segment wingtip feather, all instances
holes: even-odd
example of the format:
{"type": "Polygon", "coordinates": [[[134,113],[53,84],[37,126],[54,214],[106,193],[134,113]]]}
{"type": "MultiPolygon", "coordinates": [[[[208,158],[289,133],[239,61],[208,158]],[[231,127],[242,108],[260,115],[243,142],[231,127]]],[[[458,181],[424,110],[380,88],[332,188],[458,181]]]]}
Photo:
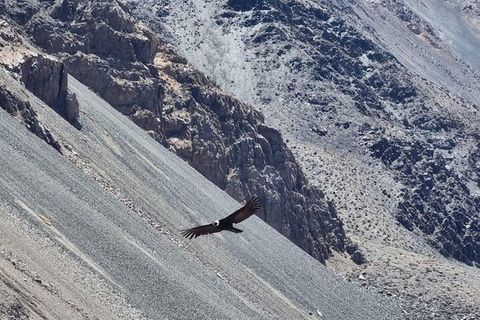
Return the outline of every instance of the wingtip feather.
{"type": "Polygon", "coordinates": [[[191,229],[185,229],[187,230],[182,230],[181,232],[182,236],[188,239],[192,239],[193,234],[194,236],[194,231],[191,229]]]}
{"type": "Polygon", "coordinates": [[[253,207],[258,210],[261,206],[260,200],[256,195],[251,198],[251,199],[247,204],[253,207]]]}

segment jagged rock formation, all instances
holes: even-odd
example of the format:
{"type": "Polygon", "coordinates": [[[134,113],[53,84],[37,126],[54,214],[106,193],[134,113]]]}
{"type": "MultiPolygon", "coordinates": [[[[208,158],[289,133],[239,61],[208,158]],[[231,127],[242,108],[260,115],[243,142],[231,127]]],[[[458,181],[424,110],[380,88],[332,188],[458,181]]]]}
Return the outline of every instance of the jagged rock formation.
{"type": "Polygon", "coordinates": [[[68,92],[68,82],[67,74],[62,63],[55,59],[42,55],[28,57],[21,67],[21,81],[29,90],[76,127],[81,127],[79,121],[79,108],[76,96],[72,93],[68,92]]]}
{"type": "Polygon", "coordinates": [[[13,4],[7,13],[18,23],[22,24],[28,35],[50,54],[56,55],[64,64],[67,71],[98,93],[107,101],[130,118],[158,141],[167,146],[213,182],[240,201],[255,194],[261,197],[263,209],[259,216],[313,256],[322,262],[331,254],[331,248],[343,252],[345,245],[345,233],[333,203],[326,200],[321,190],[309,184],[292,154],[286,146],[279,132],[265,125],[261,114],[217,87],[213,81],[187,63],[166,45],[161,43],[153,32],[133,20],[125,6],[116,1],[80,1],[66,0],[55,6],[47,6],[31,0],[33,14],[20,15],[21,10],[12,10],[13,4]]]}
{"type": "Polygon", "coordinates": [[[59,143],[54,138],[51,133],[39,120],[35,112],[28,101],[24,101],[22,98],[17,96],[9,90],[6,84],[2,79],[0,82],[0,107],[16,118],[23,122],[28,129],[57,150],[60,151],[61,148],[59,143]]]}
{"type": "Polygon", "coordinates": [[[25,85],[25,87],[77,128],[80,128],[78,103],[74,94],[68,91],[68,79],[64,64],[54,57],[41,53],[24,41],[17,31],[11,25],[11,21],[1,19],[0,42],[0,51],[2,55],[0,59],[0,64],[21,82],[25,85]]]}
{"type": "MultiPolygon", "coordinates": [[[[30,73],[24,70],[26,65],[29,65],[26,59],[32,59],[34,53],[27,47],[23,46],[23,41],[9,25],[5,20],[0,19],[0,64],[3,68],[0,72],[4,73],[5,69],[9,71],[20,80],[28,78],[30,73]]],[[[59,151],[61,147],[49,131],[39,120],[29,101],[26,101],[10,90],[5,82],[1,79],[0,88],[0,107],[16,118],[23,122],[28,129],[42,139],[59,151]]],[[[52,82],[43,82],[38,84],[34,84],[30,83],[31,88],[37,85],[52,90],[57,90],[58,93],[59,86],[54,86],[52,82]]],[[[43,98],[47,97],[46,94],[43,98]]]]}
{"type": "Polygon", "coordinates": [[[201,173],[237,199],[244,199],[253,194],[261,195],[266,201],[264,205],[265,209],[259,214],[263,219],[314,256],[321,260],[321,256],[327,256],[329,251],[318,250],[315,239],[324,238],[335,248],[344,248],[344,232],[334,225],[340,222],[333,204],[326,202],[323,193],[317,188],[309,186],[291,153],[286,147],[279,132],[264,125],[262,116],[243,103],[220,91],[202,74],[181,62],[157,61],[166,76],[167,92],[171,91],[175,93],[166,95],[173,98],[164,100],[164,129],[170,149],[184,158],[201,173]],[[329,213],[329,219],[323,219],[318,213],[329,213]],[[279,220],[278,212],[286,212],[279,220]]]}

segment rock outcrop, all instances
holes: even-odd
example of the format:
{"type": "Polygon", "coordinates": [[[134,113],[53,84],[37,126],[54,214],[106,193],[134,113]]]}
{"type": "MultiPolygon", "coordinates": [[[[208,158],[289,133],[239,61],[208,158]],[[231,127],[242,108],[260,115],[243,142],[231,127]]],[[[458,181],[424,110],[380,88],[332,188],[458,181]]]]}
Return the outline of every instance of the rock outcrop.
{"type": "Polygon", "coordinates": [[[41,55],[27,57],[25,62],[21,66],[21,80],[28,89],[63,117],[77,128],[81,127],[79,120],[79,107],[75,94],[68,91],[68,79],[64,64],[56,59],[40,54],[41,55]]]}
{"type": "MultiPolygon", "coordinates": [[[[453,139],[432,141],[426,143],[421,141],[407,142],[396,139],[383,138],[370,147],[374,156],[378,157],[388,167],[397,171],[402,182],[409,187],[402,190],[403,194],[402,199],[399,203],[398,220],[404,227],[411,231],[418,227],[429,240],[430,245],[438,249],[443,255],[451,257],[470,265],[480,263],[480,222],[475,213],[480,211],[480,198],[471,195],[470,188],[467,183],[452,166],[451,162],[452,158],[451,153],[455,146],[453,139]]],[[[468,158],[474,168],[480,158],[479,147],[477,144],[471,152],[468,158]]]]}
{"type": "MultiPolygon", "coordinates": [[[[38,77],[38,73],[26,71],[26,66],[31,66],[30,62],[34,59],[39,58],[39,55],[32,51],[25,44],[8,22],[0,18],[0,67],[1,76],[0,79],[0,107],[23,123],[32,132],[59,151],[61,149],[60,145],[54,138],[51,133],[39,120],[29,101],[24,99],[18,95],[18,92],[11,91],[8,84],[5,79],[10,79],[15,78],[20,87],[20,81],[27,80],[24,84],[30,83],[30,89],[40,89],[40,87],[48,91],[44,93],[39,90],[35,94],[47,103],[52,101],[52,105],[56,105],[56,101],[54,97],[49,97],[48,94],[53,94],[58,96],[60,86],[46,79],[40,83],[35,84],[27,81],[32,80],[31,75],[34,74],[38,77]]],[[[45,61],[54,61],[47,58],[45,61]]]]}
{"type": "Polygon", "coordinates": [[[261,197],[263,206],[260,217],[308,252],[321,261],[329,255],[328,245],[343,252],[345,237],[342,224],[332,203],[327,202],[324,195],[319,188],[309,185],[292,154],[286,146],[279,132],[265,125],[261,114],[227,94],[221,91],[208,79],[190,66],[183,63],[157,61],[161,74],[165,74],[166,92],[169,99],[164,100],[163,113],[163,127],[169,148],[186,160],[201,173],[239,201],[255,194],[261,197]]]}
{"type": "Polygon", "coordinates": [[[77,100],[74,94],[68,91],[68,79],[64,64],[54,57],[49,55],[44,54],[32,47],[20,36],[18,31],[12,25],[12,21],[0,19],[0,51],[2,55],[0,59],[0,64],[22,83],[30,91],[58,113],[69,122],[77,128],[81,127],[79,120],[80,114],[77,100]]]}
{"type": "Polygon", "coordinates": [[[2,77],[0,77],[0,108],[5,110],[14,117],[18,119],[32,132],[60,152],[61,146],[52,135],[50,131],[39,121],[37,116],[30,103],[15,93],[9,90],[9,87],[5,81],[5,78],[11,77],[2,70],[0,70],[2,77]]]}

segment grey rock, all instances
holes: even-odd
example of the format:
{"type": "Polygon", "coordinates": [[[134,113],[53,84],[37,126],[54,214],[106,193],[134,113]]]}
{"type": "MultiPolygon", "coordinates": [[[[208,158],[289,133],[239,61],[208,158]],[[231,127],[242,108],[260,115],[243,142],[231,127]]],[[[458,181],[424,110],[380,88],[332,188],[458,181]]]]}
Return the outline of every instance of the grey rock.
{"type": "Polygon", "coordinates": [[[358,250],[359,247],[357,243],[349,242],[348,244],[347,242],[345,249],[346,247],[346,252],[351,255],[357,250],[358,250]]]}
{"type": "Polygon", "coordinates": [[[68,92],[66,98],[65,108],[64,109],[65,119],[79,129],[81,128],[81,125],[79,121],[80,117],[80,113],[79,104],[77,98],[75,94],[69,91],[68,92]]]}
{"type": "Polygon", "coordinates": [[[352,262],[353,260],[356,264],[360,265],[366,262],[366,260],[364,256],[362,251],[358,249],[351,254],[352,262]]]}
{"type": "Polygon", "coordinates": [[[21,80],[29,90],[33,93],[48,105],[59,112],[61,104],[65,104],[67,93],[67,74],[64,70],[64,65],[59,61],[53,58],[43,55],[28,57],[21,67],[21,80]]]}
{"type": "Polygon", "coordinates": [[[80,115],[78,102],[74,94],[68,91],[68,82],[67,73],[65,69],[65,65],[56,59],[45,55],[39,54],[39,55],[27,57],[25,61],[21,66],[21,80],[29,90],[57,112],[69,122],[78,128],[81,127],[79,121],[80,115]]]}
{"type": "Polygon", "coordinates": [[[145,130],[156,140],[165,145],[163,130],[164,130],[160,118],[156,117],[151,111],[143,109],[135,110],[135,113],[131,114],[129,117],[132,121],[140,127],[145,130]]]}

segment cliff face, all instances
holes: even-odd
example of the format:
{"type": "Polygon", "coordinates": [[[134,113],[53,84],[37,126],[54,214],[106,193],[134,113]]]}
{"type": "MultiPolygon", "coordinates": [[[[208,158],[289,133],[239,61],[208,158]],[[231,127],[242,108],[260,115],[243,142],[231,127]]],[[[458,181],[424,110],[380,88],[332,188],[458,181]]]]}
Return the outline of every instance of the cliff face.
{"type": "Polygon", "coordinates": [[[9,17],[23,28],[36,44],[59,59],[67,72],[91,88],[112,105],[149,133],[156,140],[168,147],[205,176],[240,202],[256,193],[262,200],[262,211],[259,216],[310,254],[322,262],[331,254],[331,250],[344,251],[346,238],[342,225],[333,203],[328,202],[320,189],[309,184],[292,154],[285,144],[279,132],[265,125],[262,114],[217,87],[213,81],[187,63],[149,29],[134,20],[125,6],[116,1],[72,1],[66,0],[54,6],[34,1],[29,2],[30,10],[13,4],[4,9],[9,17]]]}
{"type": "Polygon", "coordinates": [[[2,55],[0,59],[0,63],[5,69],[9,71],[24,84],[26,88],[38,97],[73,125],[80,129],[78,103],[74,94],[68,91],[68,85],[67,74],[64,64],[54,57],[40,52],[29,44],[30,43],[19,34],[18,29],[12,26],[12,20],[4,13],[8,12],[22,22],[21,13],[27,14],[28,10],[19,8],[18,11],[7,3],[0,6],[0,10],[3,14],[0,21],[1,27],[0,48],[2,55]]]}
{"type": "MultiPolygon", "coordinates": [[[[305,250],[321,261],[329,254],[329,249],[317,239],[327,239],[327,243],[342,252],[345,245],[345,236],[335,209],[332,203],[328,203],[319,188],[309,185],[292,154],[286,146],[279,132],[265,125],[261,114],[216,87],[212,81],[171,53],[159,54],[155,60],[155,65],[164,81],[166,98],[163,102],[162,124],[167,146],[209,179],[236,199],[244,199],[256,194],[265,199],[260,217],[305,250]]],[[[138,123],[143,123],[139,118],[133,118],[138,123]]]]}
{"type": "MultiPolygon", "coordinates": [[[[84,1],[66,0],[56,3],[31,0],[1,2],[0,9],[6,20],[1,27],[12,26],[48,53],[42,53],[23,42],[37,57],[16,48],[19,60],[1,64],[60,114],[66,92],[64,84],[65,70],[87,85],[152,136],[238,200],[257,194],[263,198],[262,218],[322,262],[331,254],[330,248],[350,253],[357,263],[365,260],[355,244],[345,246],[345,231],[366,250],[368,265],[352,266],[342,259],[338,270],[348,277],[374,285],[386,294],[399,294],[408,303],[408,312],[424,319],[462,315],[474,317],[479,313],[477,272],[439,256],[437,252],[470,265],[479,265],[480,148],[479,137],[478,78],[474,69],[452,52],[435,27],[414,8],[402,6],[410,1],[371,2],[329,1],[323,6],[309,0],[199,1],[154,0],[140,1],[84,1]],[[46,87],[35,87],[36,80],[55,79],[46,87]],[[136,22],[133,16],[151,26],[156,32],[136,22]],[[236,98],[218,87],[215,82],[235,94],[236,98]],[[334,199],[339,209],[338,216],[334,204],[327,199],[334,199]]],[[[462,15],[470,21],[475,8],[465,5],[462,15]]],[[[13,44],[7,31],[3,51],[13,44]]],[[[12,102],[2,103],[2,107],[13,111],[12,102]]],[[[2,101],[16,101],[4,92],[2,101]]]]}
{"type": "MultiPolygon", "coordinates": [[[[54,107],[58,105],[65,106],[59,102],[60,85],[58,85],[60,76],[59,67],[62,65],[58,61],[36,53],[26,46],[25,41],[9,25],[7,21],[0,19],[0,66],[3,66],[2,72],[8,71],[19,80],[23,80],[25,85],[35,94],[54,107]],[[40,77],[43,81],[37,82],[32,80],[40,77]],[[49,78],[44,72],[46,65],[49,78]],[[35,60],[34,69],[32,66],[35,60]]],[[[23,123],[32,132],[59,151],[61,147],[52,135],[48,128],[45,127],[38,118],[29,101],[22,98],[10,90],[3,80],[0,89],[0,107],[23,123]]]]}

